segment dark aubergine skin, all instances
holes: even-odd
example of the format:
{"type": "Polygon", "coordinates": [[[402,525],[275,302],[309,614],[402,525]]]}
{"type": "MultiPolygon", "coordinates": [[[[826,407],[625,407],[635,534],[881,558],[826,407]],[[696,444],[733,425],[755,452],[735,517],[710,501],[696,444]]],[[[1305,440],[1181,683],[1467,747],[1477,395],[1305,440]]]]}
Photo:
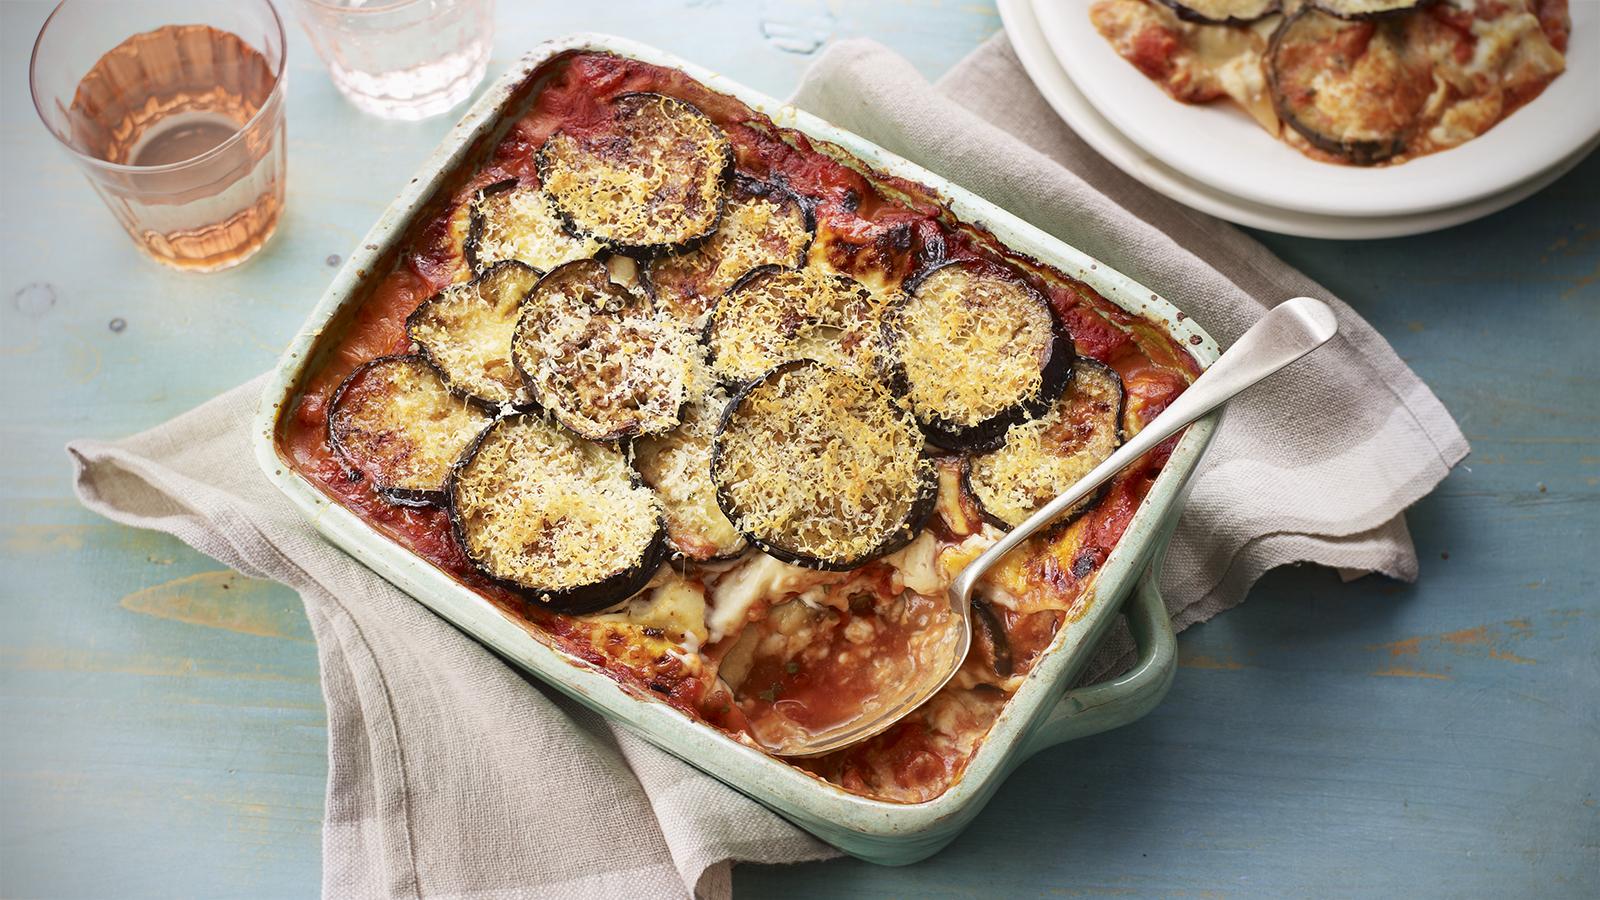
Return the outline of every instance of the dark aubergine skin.
{"type": "MultiPolygon", "coordinates": [[[[722,187],[715,200],[717,208],[711,224],[704,232],[676,242],[658,242],[634,244],[607,239],[587,232],[575,222],[557,199],[551,194],[552,203],[566,231],[576,238],[593,238],[612,251],[645,262],[660,256],[686,252],[700,246],[712,236],[720,225],[735,164],[735,155],[731,141],[724,140],[724,158],[720,168],[719,183],[722,187]]],[[[675,97],[647,92],[628,92],[612,97],[612,104],[634,97],[664,97],[671,102],[687,107],[696,114],[705,117],[704,113],[688,102],[675,97]]],[[[562,131],[553,132],[534,154],[534,162],[541,184],[547,180],[548,165],[546,151],[551,139],[562,131]]]]}
{"type": "MultiPolygon", "coordinates": [[[[499,405],[478,396],[452,382],[443,368],[433,358],[427,344],[417,340],[413,334],[414,323],[423,315],[425,310],[443,294],[441,290],[421,303],[406,318],[406,336],[418,348],[420,353],[439,374],[441,379],[451,393],[491,413],[499,411],[499,405]]],[[[538,269],[516,260],[503,260],[476,276],[470,283],[476,283],[492,277],[504,268],[514,267],[538,274],[538,269]]],[[[522,409],[532,409],[534,404],[527,404],[515,408],[522,409]]],[[[523,296],[523,300],[537,288],[536,284],[523,296]]]]}
{"type": "MultiPolygon", "coordinates": [[[[463,244],[463,255],[474,276],[484,275],[486,267],[480,265],[477,254],[481,241],[484,228],[482,216],[474,211],[470,213],[470,222],[468,232],[463,244]]],[[[477,191],[468,201],[469,209],[475,210],[478,203],[485,197],[517,188],[521,182],[516,178],[509,178],[486,186],[477,191]]]]}
{"type": "MultiPolygon", "coordinates": [[[[723,303],[728,297],[742,290],[752,282],[762,277],[776,273],[793,271],[801,266],[789,268],[773,264],[765,264],[751,269],[738,278],[712,306],[701,329],[700,342],[706,349],[706,363],[715,378],[727,387],[736,389],[744,382],[719,376],[715,374],[716,348],[713,342],[713,335],[723,303]]],[[[884,386],[896,394],[896,386],[889,376],[883,376],[884,386]]],[[[850,281],[861,287],[852,276],[837,272],[833,277],[850,281]]],[[[751,381],[761,380],[759,376],[751,381]]]]}
{"type": "MultiPolygon", "coordinates": [[[[638,435],[626,429],[598,435],[585,435],[563,422],[557,422],[563,427],[584,439],[602,443],[626,441],[638,435]]],[[[563,264],[542,276],[529,292],[528,297],[538,292],[544,283],[564,276],[565,271],[572,267],[585,266],[596,263],[597,259],[581,259],[563,264]]],[[[512,363],[525,387],[534,399],[529,409],[544,408],[539,401],[539,391],[532,375],[519,364],[516,353],[512,352],[512,363]]],[[[512,343],[513,349],[522,338],[524,323],[520,317],[513,333],[512,343]]],[[[642,299],[628,287],[611,282],[627,296],[630,302],[642,299]]],[[[686,398],[678,409],[679,420],[689,402],[686,398]]],[[[550,409],[552,419],[559,419],[557,411],[550,409]]]]}
{"type": "Polygon", "coordinates": [[[1258,21],[1266,16],[1280,12],[1282,8],[1281,3],[1277,0],[1266,3],[1258,14],[1243,17],[1229,16],[1219,19],[1209,17],[1186,5],[1183,0],[1160,0],[1161,3],[1169,8],[1181,19],[1198,24],[1221,25],[1245,25],[1258,21]]]}
{"type": "MultiPolygon", "coordinates": [[[[1014,526],[988,510],[971,484],[972,454],[962,456],[960,467],[960,481],[961,489],[971,501],[984,520],[1002,531],[1010,531],[1014,526]]],[[[1091,358],[1080,356],[1075,361],[1074,366],[1092,365],[1101,369],[1115,379],[1119,387],[1119,402],[1113,418],[1116,425],[1118,447],[1126,441],[1123,423],[1126,410],[1126,393],[1120,376],[1109,366],[1091,358]]],[[[1110,479],[1090,497],[1080,502],[1075,509],[1069,510],[1052,522],[1050,528],[1058,529],[1075,521],[1100,503],[1109,493],[1115,479],[1110,479]]]]}
{"type": "MultiPolygon", "coordinates": [[[[798,269],[804,266],[817,228],[814,205],[809,199],[781,184],[764,181],[730,168],[731,173],[729,190],[733,196],[739,199],[762,197],[771,198],[780,203],[792,202],[801,210],[808,237],[792,262],[786,266],[770,264],[755,267],[739,276],[729,288],[730,291],[755,272],[769,268],[779,268],[798,269]]],[[[651,274],[654,268],[651,263],[640,267],[640,281],[645,291],[653,301],[658,298],[651,274]]],[[[673,254],[661,253],[652,258],[650,262],[673,254]]],[[[709,240],[714,230],[702,240],[709,240]]],[[[718,221],[719,228],[722,216],[719,212],[718,221]]]]}
{"type": "Polygon", "coordinates": [[[338,408],[347,389],[368,370],[379,365],[399,361],[418,361],[438,371],[423,354],[391,354],[372,359],[360,365],[344,378],[334,392],[328,405],[325,426],[327,441],[335,456],[352,480],[358,477],[368,477],[376,494],[386,502],[396,505],[412,507],[443,506],[446,501],[446,490],[423,490],[386,487],[381,482],[361,471],[333,430],[334,413],[338,408]]]}
{"type": "Polygon", "coordinates": [[[980,596],[972,596],[970,608],[974,627],[975,648],[982,655],[988,655],[991,669],[998,677],[1009,678],[1014,672],[1014,663],[1005,629],[988,601],[980,596]]]}
{"type": "Polygon", "coordinates": [[[910,393],[909,379],[899,359],[898,338],[893,322],[896,312],[914,293],[917,287],[933,273],[947,267],[956,266],[985,270],[987,274],[1012,281],[1023,288],[1049,314],[1053,336],[1048,357],[1041,371],[1040,388],[1036,395],[972,426],[963,426],[938,416],[927,422],[914,414],[928,441],[939,447],[956,452],[981,452],[994,449],[1003,444],[1006,433],[1011,426],[1043,414],[1064,392],[1072,380],[1076,353],[1071,336],[1047,298],[1018,272],[1008,266],[981,259],[956,259],[936,263],[906,281],[902,291],[902,298],[886,313],[880,330],[884,346],[887,350],[885,380],[892,394],[903,397],[910,393]]]}
{"type": "MultiPolygon", "coordinates": [[[[854,558],[839,560],[816,557],[787,548],[740,529],[740,533],[754,546],[768,555],[788,564],[823,571],[848,571],[901,549],[910,543],[921,530],[936,506],[938,479],[936,468],[930,466],[905,519],[870,550],[854,558]]],[[[711,475],[719,507],[737,530],[740,519],[737,508],[718,475],[722,460],[722,437],[736,412],[753,390],[783,373],[802,366],[820,366],[824,364],[806,359],[786,361],[741,386],[724,409],[715,433],[710,462],[711,475]]]]}
{"type": "MultiPolygon", "coordinates": [[[[779,204],[793,202],[802,212],[806,231],[814,239],[817,226],[814,201],[779,181],[765,181],[730,168],[730,190],[741,199],[762,197],[772,199],[779,204]]],[[[791,267],[798,268],[804,264],[810,243],[809,239],[791,267]]]]}
{"type": "MultiPolygon", "coordinates": [[[[706,349],[706,365],[713,373],[716,359],[713,335],[723,303],[727,297],[741,290],[750,282],[766,274],[785,271],[783,267],[771,263],[752,268],[736,279],[711,307],[701,328],[700,342],[706,349]]],[[[740,387],[739,383],[730,384],[724,379],[717,379],[726,385],[735,388],[740,387]]]]}
{"type": "MultiPolygon", "coordinates": [[[[1277,115],[1316,148],[1343,158],[1355,165],[1369,166],[1378,164],[1406,150],[1406,135],[1399,135],[1383,140],[1346,140],[1322,133],[1301,119],[1289,102],[1281,85],[1277,62],[1278,53],[1295,28],[1303,26],[1309,27],[1313,21],[1309,17],[1321,14],[1330,15],[1314,5],[1308,5],[1289,17],[1275,30],[1270,39],[1264,63],[1272,102],[1277,115]]],[[[1343,21],[1351,20],[1333,16],[1343,21]]]]}
{"type": "MultiPolygon", "coordinates": [[[[530,414],[525,413],[496,420],[473,440],[453,467],[445,489],[447,508],[454,538],[467,558],[478,572],[491,581],[557,613],[581,615],[597,612],[622,603],[641,592],[669,555],[664,516],[658,516],[655,533],[638,560],[597,582],[560,590],[552,590],[534,585],[526,585],[498,576],[472,553],[456,500],[459,475],[476,455],[486,437],[497,427],[530,414]]],[[[632,486],[642,486],[642,480],[630,462],[632,486]]],[[[563,427],[551,420],[552,427],[563,427]]]]}

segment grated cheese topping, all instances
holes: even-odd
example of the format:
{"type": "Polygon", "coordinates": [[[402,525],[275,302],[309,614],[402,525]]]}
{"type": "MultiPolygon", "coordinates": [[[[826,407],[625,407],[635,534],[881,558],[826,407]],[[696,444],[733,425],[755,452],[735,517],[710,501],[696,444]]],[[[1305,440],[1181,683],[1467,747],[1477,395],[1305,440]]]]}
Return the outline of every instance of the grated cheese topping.
{"type": "MultiPolygon", "coordinates": [[[[1069,390],[1044,416],[1011,426],[1001,449],[971,459],[968,483],[973,494],[987,513],[1014,528],[1105,460],[1121,444],[1120,425],[1123,390],[1118,374],[1102,364],[1079,358],[1069,390]]],[[[1091,495],[1062,516],[1063,520],[1079,514],[1099,499],[1091,495]]]]}
{"type": "Polygon", "coordinates": [[[887,315],[893,348],[907,383],[907,400],[918,419],[924,422],[944,421],[962,427],[975,426],[1038,396],[1043,384],[1043,371],[1054,350],[1053,315],[1042,297],[1017,278],[1007,277],[986,266],[951,264],[932,271],[887,315]]]}
{"type": "Polygon", "coordinates": [[[534,591],[560,592],[595,584],[640,564],[656,537],[662,513],[659,500],[650,489],[635,483],[631,467],[617,448],[580,439],[536,415],[521,415],[497,421],[456,475],[451,499],[467,554],[493,576],[534,591]]]}
{"type": "Polygon", "coordinates": [[[543,272],[551,270],[565,263],[594,256],[602,247],[594,238],[575,238],[566,232],[548,196],[538,188],[514,185],[508,188],[486,189],[475,196],[471,204],[473,257],[477,268],[481,270],[505,260],[517,260],[543,272]]]}
{"type": "Polygon", "coordinates": [[[811,360],[781,367],[737,397],[716,440],[713,479],[722,494],[723,507],[739,530],[766,545],[833,565],[860,562],[913,524],[909,520],[932,480],[932,464],[922,456],[923,439],[911,417],[871,382],[811,360]]]}
{"type": "Polygon", "coordinates": [[[495,406],[527,404],[531,399],[511,361],[510,349],[521,302],[538,280],[537,271],[517,261],[499,264],[473,281],[451,285],[420,305],[407,320],[407,334],[439,369],[452,388],[495,406]]]}
{"type": "Polygon", "coordinates": [[[676,426],[685,403],[702,395],[706,379],[702,350],[693,332],[680,322],[652,311],[642,298],[613,281],[602,264],[589,260],[571,263],[546,277],[528,298],[512,344],[512,360],[538,399],[565,426],[593,440],[666,432],[676,426]]]}
{"type": "Polygon", "coordinates": [[[713,313],[708,338],[713,375],[728,382],[753,380],[781,362],[808,358],[868,377],[881,348],[878,333],[882,304],[877,295],[852,278],[816,267],[794,270],[775,270],[756,274],[723,296],[713,313]]]}
{"type": "Polygon", "coordinates": [[[336,447],[347,461],[382,489],[416,492],[442,492],[451,466],[471,440],[489,423],[489,417],[475,406],[451,394],[432,367],[418,355],[377,359],[352,373],[341,388],[329,416],[330,433],[336,447]]]}
{"type": "Polygon", "coordinates": [[[788,194],[750,192],[737,189],[726,205],[718,228],[707,242],[685,253],[654,260],[648,273],[658,303],[680,318],[701,327],[710,308],[739,278],[759,266],[774,265],[789,268],[799,267],[812,236],[805,211],[796,198],[788,194]]]}
{"type": "Polygon", "coordinates": [[[706,403],[692,404],[686,408],[681,425],[669,434],[642,438],[634,445],[635,463],[645,483],[657,491],[665,503],[668,539],[676,551],[689,559],[702,560],[731,555],[744,549],[745,540],[723,513],[718,504],[710,473],[711,450],[715,430],[727,398],[717,391],[706,403]]]}
{"type": "Polygon", "coordinates": [[[630,247],[670,246],[701,238],[716,227],[724,195],[723,180],[732,158],[731,144],[722,130],[696,108],[684,101],[657,94],[626,94],[614,100],[611,126],[605,133],[583,138],[558,130],[540,150],[540,174],[544,189],[575,230],[609,244],[630,247]]]}

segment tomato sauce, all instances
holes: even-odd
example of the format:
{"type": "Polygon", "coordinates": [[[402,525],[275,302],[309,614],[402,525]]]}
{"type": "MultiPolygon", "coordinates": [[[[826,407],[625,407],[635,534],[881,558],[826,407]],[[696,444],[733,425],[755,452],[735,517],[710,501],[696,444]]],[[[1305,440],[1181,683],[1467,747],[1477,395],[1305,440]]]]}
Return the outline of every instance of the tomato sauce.
{"type": "MultiPolygon", "coordinates": [[[[392,271],[380,275],[327,361],[295,397],[279,440],[292,465],[334,499],[396,541],[485,597],[535,637],[604,672],[632,693],[654,697],[748,742],[749,723],[733,697],[703,668],[644,645],[653,629],[629,630],[551,612],[479,574],[458,545],[444,509],[391,506],[337,459],[327,441],[327,402],[341,381],[358,365],[376,356],[408,351],[405,317],[436,290],[470,276],[462,254],[466,203],[479,187],[509,178],[537,185],[536,151],[557,128],[582,133],[605,127],[609,100],[630,91],[657,91],[694,103],[729,134],[741,172],[784,184],[809,202],[818,225],[813,255],[869,284],[893,287],[930,263],[953,258],[1019,258],[987,233],[955,220],[933,191],[908,181],[856,170],[797,133],[783,130],[732,98],[712,92],[680,72],[600,54],[580,54],[564,59],[525,114],[432,219],[414,226],[408,250],[392,271]]],[[[949,688],[916,715],[876,739],[799,765],[847,790],[891,800],[926,800],[952,785],[1009,694],[997,687],[981,686],[954,694],[949,688]]],[[[1054,608],[1022,614],[1000,609],[997,617],[1016,675],[1027,673],[1063,623],[1085,613],[1092,593],[1085,590],[1121,535],[1172,448],[1169,442],[1117,478],[1104,500],[1061,532],[1035,544],[1028,565],[1029,584],[1052,597],[1054,608]]],[[[1148,421],[1198,374],[1193,360],[1160,329],[1123,311],[1080,282],[1027,260],[1028,277],[1047,293],[1081,353],[1112,366],[1125,382],[1130,422],[1148,421]]],[[[797,665],[755,672],[816,721],[836,717],[862,698],[850,682],[821,684],[797,665]]],[[[904,653],[905,634],[881,628],[871,649],[880,654],[904,653]]],[[[928,526],[942,537],[960,529],[937,519],[928,526]]]]}

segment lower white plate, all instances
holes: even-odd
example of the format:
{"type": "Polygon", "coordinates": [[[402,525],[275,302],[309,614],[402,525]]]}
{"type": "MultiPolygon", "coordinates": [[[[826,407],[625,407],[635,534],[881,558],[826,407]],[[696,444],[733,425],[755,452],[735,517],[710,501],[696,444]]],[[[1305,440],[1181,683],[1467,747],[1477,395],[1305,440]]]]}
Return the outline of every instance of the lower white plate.
{"type": "Polygon", "coordinates": [[[1031,0],[997,0],[1002,21],[1020,61],[1047,102],[1085,142],[1124,172],[1165,196],[1203,212],[1245,226],[1283,234],[1326,239],[1380,239],[1424,233],[1462,224],[1501,210],[1542,189],[1581,161],[1599,142],[1591,142],[1529,180],[1501,192],[1470,203],[1429,212],[1399,216],[1344,217],[1299,212],[1250,201],[1204,185],[1151,157],[1102,117],[1067,75],[1042,33],[1031,0]]]}

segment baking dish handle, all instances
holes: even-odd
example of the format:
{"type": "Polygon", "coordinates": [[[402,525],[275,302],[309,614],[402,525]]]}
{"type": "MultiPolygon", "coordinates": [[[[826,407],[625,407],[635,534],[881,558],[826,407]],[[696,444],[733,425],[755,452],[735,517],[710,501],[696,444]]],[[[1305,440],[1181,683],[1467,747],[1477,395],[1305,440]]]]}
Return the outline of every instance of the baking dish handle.
{"type": "Polygon", "coordinates": [[[1175,636],[1159,589],[1159,565],[1152,564],[1146,568],[1122,610],[1137,645],[1139,655],[1133,668],[1119,677],[1068,691],[1042,724],[1032,733],[1024,755],[1031,755],[1045,748],[1126,725],[1146,715],[1162,700],[1172,683],[1176,667],[1176,647],[1175,636]]]}

